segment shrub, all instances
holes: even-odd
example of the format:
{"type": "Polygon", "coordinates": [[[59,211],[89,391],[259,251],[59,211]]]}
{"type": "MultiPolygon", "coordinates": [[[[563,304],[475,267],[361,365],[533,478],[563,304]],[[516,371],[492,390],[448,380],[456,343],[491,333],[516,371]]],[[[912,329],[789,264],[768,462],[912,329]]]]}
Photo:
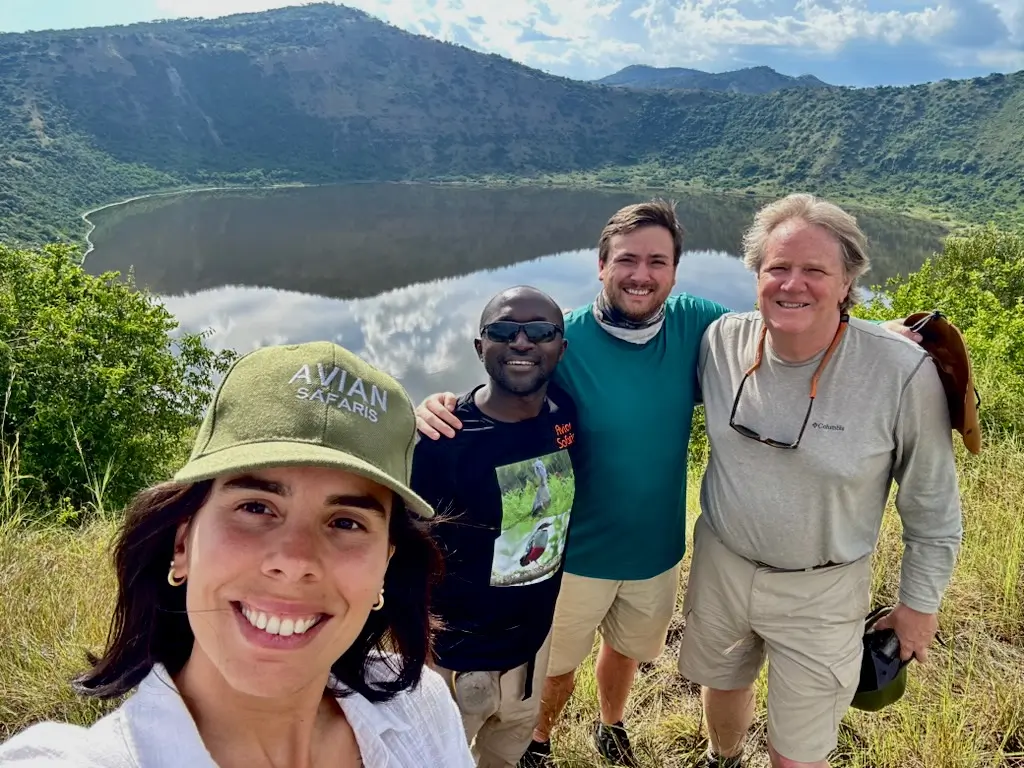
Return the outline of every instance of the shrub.
{"type": "Polygon", "coordinates": [[[1000,231],[990,227],[945,239],[943,252],[930,259],[914,274],[889,279],[882,295],[876,288],[874,298],[855,312],[863,316],[888,319],[902,317],[917,311],[939,309],[962,331],[969,349],[982,403],[980,414],[984,432],[1011,434],[1024,432],[1024,235],[1000,231]]]}
{"type": "Polygon", "coordinates": [[[213,352],[204,345],[202,335],[175,332],[178,323],[160,303],[115,272],[92,277],[78,265],[77,252],[72,246],[56,245],[37,250],[15,250],[0,245],[0,407],[0,437],[4,446],[17,446],[20,465],[20,494],[32,494],[35,517],[54,517],[66,510],[96,509],[106,504],[119,509],[136,490],[161,477],[182,448],[182,437],[195,427],[210,396],[214,374],[225,370],[233,354],[213,352]]]}

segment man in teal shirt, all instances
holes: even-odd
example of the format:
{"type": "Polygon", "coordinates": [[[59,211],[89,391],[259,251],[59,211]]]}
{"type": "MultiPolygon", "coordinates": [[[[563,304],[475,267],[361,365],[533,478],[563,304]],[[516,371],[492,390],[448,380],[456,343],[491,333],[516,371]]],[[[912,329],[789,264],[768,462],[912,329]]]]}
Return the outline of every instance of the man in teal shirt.
{"type": "MultiPolygon", "coordinates": [[[[596,669],[601,713],[594,739],[601,756],[623,765],[636,764],[623,722],[626,703],[639,663],[652,660],[662,652],[676,599],[680,564],[685,548],[687,454],[693,408],[698,399],[697,365],[700,342],[706,327],[729,310],[719,304],[685,294],[670,296],[682,250],[683,230],[670,204],[655,201],[623,207],[610,218],[599,239],[599,275],[604,287],[593,303],[569,313],[564,324],[568,348],[553,381],[577,402],[581,451],[574,458],[576,493],[564,578],[555,613],[551,652],[540,720],[523,765],[549,765],[550,731],[573,691],[575,670],[591,650],[597,630],[603,636],[596,669]]],[[[447,393],[429,398],[417,411],[420,431],[433,440],[462,426],[450,412],[455,397],[447,393]]]]}

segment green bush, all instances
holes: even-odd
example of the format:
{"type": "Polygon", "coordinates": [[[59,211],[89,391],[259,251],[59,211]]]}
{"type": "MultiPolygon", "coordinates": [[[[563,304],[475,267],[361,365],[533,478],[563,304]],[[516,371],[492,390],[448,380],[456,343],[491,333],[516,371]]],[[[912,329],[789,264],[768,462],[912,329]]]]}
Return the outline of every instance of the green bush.
{"type": "Polygon", "coordinates": [[[71,246],[53,245],[40,250],[15,250],[0,245],[0,420],[0,437],[7,453],[16,445],[19,456],[19,495],[32,497],[30,507],[37,516],[58,517],[69,511],[121,507],[133,493],[153,480],[162,479],[170,461],[181,453],[183,437],[196,425],[211,394],[213,375],[224,370],[234,355],[208,350],[201,335],[182,333],[172,336],[178,323],[161,304],[116,273],[92,277],[78,265],[78,253],[71,246]]]}
{"type": "Polygon", "coordinates": [[[968,347],[982,400],[981,417],[984,431],[1020,434],[1024,429],[1024,235],[1002,231],[989,227],[946,239],[943,252],[928,260],[917,272],[888,280],[882,295],[876,291],[874,298],[855,313],[866,317],[887,319],[902,317],[917,311],[938,309],[962,331],[968,347]]]}

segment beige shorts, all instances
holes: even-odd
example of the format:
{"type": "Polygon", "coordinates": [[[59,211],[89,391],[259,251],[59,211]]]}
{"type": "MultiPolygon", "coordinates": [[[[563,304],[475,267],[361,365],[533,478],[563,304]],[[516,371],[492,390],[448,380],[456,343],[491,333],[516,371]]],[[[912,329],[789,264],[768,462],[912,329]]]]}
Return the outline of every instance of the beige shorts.
{"type": "Polygon", "coordinates": [[[642,662],[651,661],[662,652],[675,604],[679,580],[679,564],[649,579],[620,581],[594,578],[564,573],[553,621],[551,654],[548,669],[548,676],[558,676],[575,670],[592,650],[596,632],[600,630],[603,640],[622,655],[642,662]]]}
{"type": "Polygon", "coordinates": [[[543,687],[551,645],[551,633],[535,657],[531,696],[523,700],[528,664],[503,672],[474,672],[460,678],[460,682],[471,682],[474,688],[467,697],[472,699],[472,712],[462,704],[460,686],[451,670],[435,668],[449,684],[449,688],[459,707],[466,736],[478,768],[515,768],[531,741],[534,728],[539,717],[543,687]]]}
{"type": "Polygon", "coordinates": [[[864,620],[870,605],[871,558],[812,571],[782,572],[759,567],[724,547],[702,516],[695,524],[691,568],[684,603],[685,624],[678,663],[679,673],[693,682],[719,690],[741,689],[754,683],[766,658],[768,663],[768,739],[782,757],[803,763],[825,760],[836,747],[838,727],[851,702],[859,680],[864,620]]]}

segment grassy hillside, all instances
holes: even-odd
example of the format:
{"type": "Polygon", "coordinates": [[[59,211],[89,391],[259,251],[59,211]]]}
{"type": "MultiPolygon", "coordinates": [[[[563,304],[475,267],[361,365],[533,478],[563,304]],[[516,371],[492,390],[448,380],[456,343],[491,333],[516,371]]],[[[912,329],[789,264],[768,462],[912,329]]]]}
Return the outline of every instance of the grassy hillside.
{"type": "Polygon", "coordinates": [[[0,185],[7,193],[0,236],[30,238],[53,234],[76,235],[81,227],[70,212],[133,192],[196,183],[392,179],[474,173],[485,170],[529,172],[589,166],[600,160],[629,161],[629,131],[639,96],[548,76],[506,60],[400,31],[357,11],[330,4],[204,21],[180,21],[107,28],[0,36],[0,79],[6,110],[0,114],[0,185]]]}
{"type": "Polygon", "coordinates": [[[633,90],[554,77],[499,57],[403,32],[358,11],[335,5],[317,4],[256,14],[78,30],[0,35],[0,240],[36,242],[58,237],[79,239],[86,227],[78,215],[86,208],[147,191],[213,183],[327,182],[360,179],[465,179],[485,176],[538,177],[574,173],[606,178],[624,175],[645,184],[671,182],[766,191],[801,187],[825,193],[854,192],[858,197],[988,219],[1006,210],[1020,212],[1024,174],[1024,73],[904,88],[788,90],[760,95],[702,91],[633,90]]]}
{"type": "MultiPolygon", "coordinates": [[[[835,188],[856,189],[922,206],[946,204],[969,210],[982,220],[1004,209],[1020,207],[1024,191],[1024,72],[965,81],[948,81],[911,87],[782,92],[769,98],[737,97],[713,110],[717,120],[665,130],[665,151],[659,159],[672,158],[675,166],[732,187],[770,181],[792,188],[811,182],[835,188]]],[[[655,132],[667,120],[688,121],[690,110],[666,103],[663,115],[651,114],[649,134],[655,132]]]]}
{"type": "MultiPolygon", "coordinates": [[[[36,242],[64,237],[76,238],[84,232],[85,225],[77,216],[96,202],[126,197],[136,192],[177,185],[182,181],[174,175],[160,172],[140,164],[120,162],[96,149],[89,138],[72,130],[63,111],[57,108],[47,109],[45,124],[37,101],[27,95],[26,89],[8,83],[7,57],[0,53],[0,241],[15,242],[19,241],[36,242]]],[[[0,36],[0,51],[3,51],[3,40],[0,36]]]]}
{"type": "Polygon", "coordinates": [[[881,202],[898,210],[930,211],[978,222],[1022,223],[1024,215],[1024,72],[958,81],[948,81],[908,87],[785,91],[768,96],[720,95],[695,92],[680,96],[657,94],[638,116],[637,132],[647,138],[647,155],[634,165],[573,173],[575,181],[667,185],[676,183],[770,193],[806,189],[846,199],[881,202]]]}

